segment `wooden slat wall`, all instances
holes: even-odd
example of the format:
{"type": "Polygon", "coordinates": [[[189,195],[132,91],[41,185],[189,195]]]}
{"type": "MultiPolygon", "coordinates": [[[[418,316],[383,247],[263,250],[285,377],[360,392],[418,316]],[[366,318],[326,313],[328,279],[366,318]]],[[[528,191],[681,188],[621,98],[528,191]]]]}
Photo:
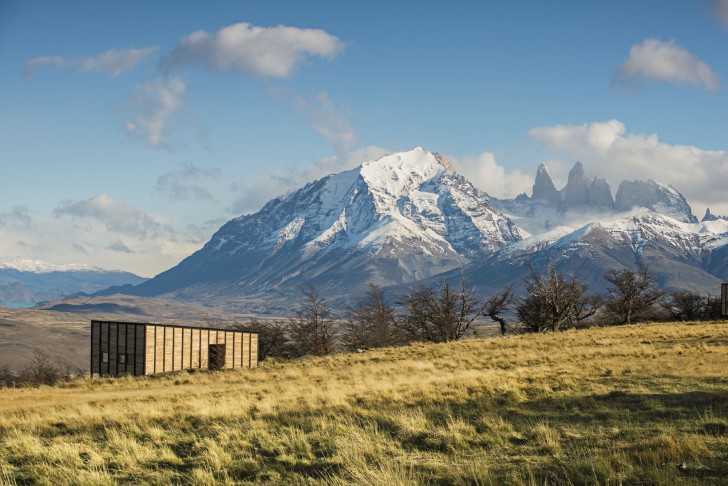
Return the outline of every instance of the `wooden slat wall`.
{"type": "Polygon", "coordinates": [[[165,356],[164,341],[165,335],[163,326],[155,326],[156,330],[155,331],[156,340],[155,341],[155,373],[164,372],[165,356]]]}
{"type": "Polygon", "coordinates": [[[91,361],[90,365],[91,375],[100,374],[99,364],[100,356],[100,345],[101,323],[92,321],[91,328],[91,350],[90,357],[91,361]]]}
{"type": "Polygon", "coordinates": [[[146,326],[139,324],[135,324],[135,332],[133,336],[136,340],[134,349],[135,357],[135,375],[144,375],[146,372],[145,367],[146,357],[145,353],[147,336],[146,333],[146,326]]]}
{"type": "Polygon", "coordinates": [[[114,351],[115,357],[114,361],[117,372],[116,375],[126,374],[127,370],[126,364],[120,362],[120,357],[122,354],[126,354],[126,332],[127,324],[116,324],[117,332],[117,347],[114,351]]]}
{"type": "Polygon", "coordinates": [[[155,373],[155,352],[156,350],[155,333],[156,326],[150,325],[145,326],[146,330],[144,334],[145,344],[145,367],[144,372],[146,375],[155,373]]]}
{"type": "Polygon", "coordinates": [[[241,355],[242,361],[242,368],[249,368],[250,344],[250,333],[241,333],[242,347],[241,345],[242,351],[241,355]]]}
{"type": "Polygon", "coordinates": [[[233,368],[243,367],[243,351],[242,346],[243,338],[242,340],[243,334],[239,332],[233,333],[234,345],[233,368]]]}
{"type": "Polygon", "coordinates": [[[117,333],[117,324],[111,322],[108,326],[109,351],[108,360],[108,374],[114,376],[117,374],[116,357],[117,333]]]}
{"type": "Polygon", "coordinates": [[[251,367],[257,367],[258,361],[258,334],[251,333],[249,334],[251,342],[250,366],[251,367]]]}
{"type": "MultiPolygon", "coordinates": [[[[100,353],[103,357],[103,353],[108,352],[109,336],[109,323],[101,323],[100,332],[100,353]]],[[[100,359],[100,375],[109,374],[109,362],[105,363],[100,359]]]]}
{"type": "Polygon", "coordinates": [[[209,336],[210,332],[207,330],[200,330],[200,337],[201,335],[200,344],[201,347],[200,352],[200,368],[206,369],[209,364],[208,356],[209,348],[208,349],[209,341],[209,336]]]}
{"type": "Polygon", "coordinates": [[[234,368],[233,364],[234,352],[234,339],[233,341],[234,333],[232,332],[224,332],[224,339],[226,344],[225,365],[226,368],[234,368]]]}
{"type": "Polygon", "coordinates": [[[183,369],[182,362],[182,328],[173,328],[172,347],[172,370],[175,371],[183,369]]]}
{"type": "Polygon", "coordinates": [[[209,364],[209,344],[226,344],[225,368],[243,368],[256,367],[258,358],[258,335],[236,331],[200,329],[148,324],[100,322],[91,321],[91,371],[92,375],[150,374],[194,368],[206,369],[209,364]],[[126,355],[125,363],[119,363],[119,355],[126,355]],[[108,362],[102,362],[103,353],[108,353],[108,362]]]}
{"type": "Polygon", "coordinates": [[[191,339],[191,368],[200,368],[200,356],[201,330],[197,329],[190,329],[191,339]]]}

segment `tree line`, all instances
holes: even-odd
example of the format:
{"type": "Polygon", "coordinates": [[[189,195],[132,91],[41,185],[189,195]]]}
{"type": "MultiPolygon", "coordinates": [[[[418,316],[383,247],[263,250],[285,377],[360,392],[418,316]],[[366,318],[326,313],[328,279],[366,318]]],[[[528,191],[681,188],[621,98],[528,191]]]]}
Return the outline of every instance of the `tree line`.
{"type": "Polygon", "coordinates": [[[273,320],[253,320],[246,324],[235,324],[235,328],[259,333],[260,359],[271,357],[295,358],[310,355],[324,355],[339,351],[356,351],[374,348],[404,345],[414,341],[447,342],[459,339],[474,331],[473,324],[480,319],[489,319],[499,325],[501,334],[554,332],[597,325],[614,325],[663,320],[680,321],[721,319],[720,298],[702,295],[689,291],[665,291],[658,286],[654,273],[641,262],[636,271],[630,269],[610,270],[603,276],[609,285],[606,294],[590,293],[587,285],[579,280],[575,274],[563,274],[552,264],[542,273],[531,268],[523,283],[525,291],[523,298],[516,296],[512,285],[492,295],[478,297],[468,286],[464,278],[455,286],[448,280],[418,287],[399,297],[394,305],[390,304],[383,289],[371,283],[367,291],[335,316],[325,297],[311,283],[301,289],[300,305],[292,318],[273,320]],[[514,314],[517,322],[508,322],[514,314]]]}

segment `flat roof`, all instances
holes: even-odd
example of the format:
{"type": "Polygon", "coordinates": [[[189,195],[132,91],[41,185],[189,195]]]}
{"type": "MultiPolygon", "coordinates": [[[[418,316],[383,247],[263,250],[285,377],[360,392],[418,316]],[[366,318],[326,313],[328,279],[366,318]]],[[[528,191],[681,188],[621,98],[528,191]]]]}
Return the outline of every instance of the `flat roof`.
{"type": "Polygon", "coordinates": [[[91,323],[100,323],[117,324],[153,326],[188,329],[204,330],[215,331],[236,332],[254,334],[260,334],[256,331],[248,331],[239,329],[225,328],[217,328],[201,326],[197,326],[174,324],[164,324],[148,322],[134,322],[126,321],[104,320],[91,320],[91,323]]]}

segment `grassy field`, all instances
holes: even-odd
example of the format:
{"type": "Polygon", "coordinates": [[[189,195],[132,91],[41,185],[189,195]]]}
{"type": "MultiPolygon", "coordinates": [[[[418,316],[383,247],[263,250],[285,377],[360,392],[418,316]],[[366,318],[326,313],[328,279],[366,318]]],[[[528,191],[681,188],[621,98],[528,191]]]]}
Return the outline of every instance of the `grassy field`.
{"type": "Polygon", "coordinates": [[[728,323],[693,324],[677,323],[616,327],[552,334],[469,340],[447,344],[425,344],[289,362],[269,362],[256,369],[169,375],[151,378],[83,381],[61,388],[0,390],[0,484],[101,484],[124,483],[238,484],[257,483],[402,485],[407,484],[728,484],[728,323]]]}

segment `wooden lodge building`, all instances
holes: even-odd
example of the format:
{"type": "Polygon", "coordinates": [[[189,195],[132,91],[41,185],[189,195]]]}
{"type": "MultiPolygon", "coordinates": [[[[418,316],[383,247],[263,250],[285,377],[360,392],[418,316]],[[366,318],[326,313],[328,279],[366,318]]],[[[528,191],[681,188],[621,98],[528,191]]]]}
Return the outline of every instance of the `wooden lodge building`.
{"type": "Polygon", "coordinates": [[[194,369],[255,368],[258,363],[258,333],[233,330],[161,324],[99,321],[93,320],[91,324],[91,376],[151,375],[157,373],[194,369]]]}

